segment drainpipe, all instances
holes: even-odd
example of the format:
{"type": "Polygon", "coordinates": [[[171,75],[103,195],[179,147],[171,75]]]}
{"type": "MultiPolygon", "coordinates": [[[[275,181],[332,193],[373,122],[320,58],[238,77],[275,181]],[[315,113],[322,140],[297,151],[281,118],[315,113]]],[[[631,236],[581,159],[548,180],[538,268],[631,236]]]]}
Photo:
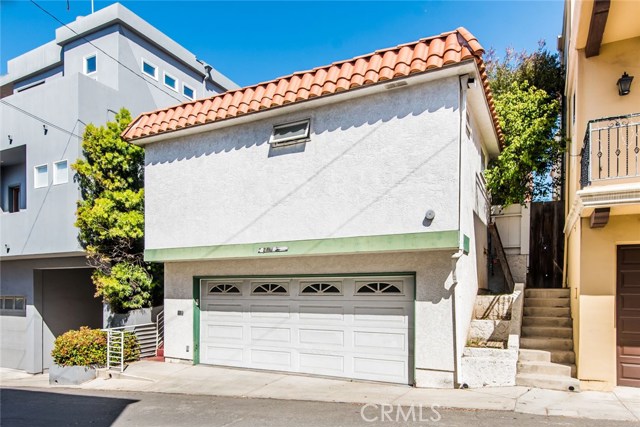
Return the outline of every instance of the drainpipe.
{"type": "Polygon", "coordinates": [[[203,78],[202,85],[203,83],[203,92],[202,96],[205,97],[207,96],[206,80],[211,78],[210,74],[212,69],[212,66],[208,64],[205,64],[205,74],[203,78]]]}

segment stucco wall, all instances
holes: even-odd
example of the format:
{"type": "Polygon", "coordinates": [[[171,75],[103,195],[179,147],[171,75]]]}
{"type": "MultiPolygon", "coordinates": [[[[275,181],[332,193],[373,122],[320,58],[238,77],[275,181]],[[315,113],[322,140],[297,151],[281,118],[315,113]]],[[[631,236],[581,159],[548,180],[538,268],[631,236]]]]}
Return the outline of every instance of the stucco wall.
{"type": "MultiPolygon", "coordinates": [[[[454,359],[451,260],[452,251],[427,252],[288,258],[278,258],[251,260],[230,260],[170,263],[165,263],[165,357],[180,359],[192,359],[193,349],[193,276],[311,274],[324,274],[416,272],[415,346],[416,384],[420,387],[453,387],[454,378],[454,359]],[[179,310],[183,311],[183,315],[178,315],[179,310]]],[[[474,286],[468,283],[458,283],[457,287],[474,286]]]]}
{"type": "Polygon", "coordinates": [[[591,381],[590,388],[609,388],[616,385],[616,329],[617,245],[640,243],[640,215],[612,215],[604,228],[593,229],[589,227],[589,218],[582,219],[582,241],[583,249],[581,253],[581,274],[579,303],[580,333],[578,352],[579,357],[578,370],[578,378],[585,381],[591,381]]]}
{"type": "Polygon", "coordinates": [[[457,229],[458,78],[448,78],[435,82],[398,89],[309,110],[301,108],[297,113],[152,144],[146,147],[145,191],[146,215],[146,249],[199,246],[408,233],[457,229]],[[274,149],[267,143],[273,125],[311,116],[311,138],[308,143],[274,149]],[[436,219],[427,227],[423,223],[427,209],[436,211],[436,219]]]}

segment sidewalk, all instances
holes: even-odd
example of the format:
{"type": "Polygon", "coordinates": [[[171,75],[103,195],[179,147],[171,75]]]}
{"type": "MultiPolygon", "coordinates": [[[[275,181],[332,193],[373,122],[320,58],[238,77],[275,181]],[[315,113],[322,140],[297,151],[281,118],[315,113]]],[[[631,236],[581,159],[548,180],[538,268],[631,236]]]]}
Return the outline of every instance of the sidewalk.
{"type": "Polygon", "coordinates": [[[407,406],[414,404],[426,406],[437,404],[444,408],[454,408],[484,410],[501,410],[542,415],[554,415],[583,418],[634,421],[640,421],[640,389],[619,387],[612,392],[587,392],[576,393],[517,387],[507,387],[459,390],[445,389],[418,389],[407,386],[311,377],[297,375],[243,370],[209,366],[142,361],[129,365],[122,378],[97,379],[79,386],[52,386],[48,384],[48,375],[31,375],[16,371],[0,368],[0,386],[8,387],[77,388],[88,390],[115,390],[257,398],[355,403],[385,404],[407,406]]]}

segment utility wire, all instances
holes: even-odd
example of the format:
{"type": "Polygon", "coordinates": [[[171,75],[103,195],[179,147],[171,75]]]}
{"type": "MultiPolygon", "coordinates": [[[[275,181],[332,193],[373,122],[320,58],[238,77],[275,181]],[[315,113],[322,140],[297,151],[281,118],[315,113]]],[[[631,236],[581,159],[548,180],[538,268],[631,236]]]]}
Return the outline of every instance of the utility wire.
{"type": "Polygon", "coordinates": [[[0,100],[0,104],[1,103],[10,107],[20,112],[21,113],[26,115],[50,127],[58,130],[71,136],[76,136],[74,137],[82,138],[81,136],[74,133],[73,131],[69,131],[34,114],[4,100],[0,100]]]}
{"type": "Polygon", "coordinates": [[[148,84],[176,100],[181,103],[186,101],[180,98],[179,98],[148,80],[137,72],[126,65],[122,63],[117,59],[95,44],[88,39],[86,37],[82,36],[68,25],[58,18],[35,1],[34,0],[30,0],[30,2],[53,19],[77,35],[96,49],[104,54],[108,57],[113,60],[121,66],[129,71],[137,77],[141,79],[148,84]]]}

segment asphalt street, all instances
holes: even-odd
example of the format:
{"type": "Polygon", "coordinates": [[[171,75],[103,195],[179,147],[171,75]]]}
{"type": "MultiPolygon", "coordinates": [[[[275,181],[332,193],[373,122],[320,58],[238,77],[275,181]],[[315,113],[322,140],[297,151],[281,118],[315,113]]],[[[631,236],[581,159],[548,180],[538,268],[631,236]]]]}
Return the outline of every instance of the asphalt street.
{"type": "Polygon", "coordinates": [[[481,427],[520,426],[524,427],[555,426],[589,426],[606,427],[639,425],[633,422],[607,421],[560,417],[549,417],[502,411],[484,411],[452,410],[433,407],[386,407],[371,404],[366,406],[353,404],[219,397],[189,395],[146,393],[89,391],[73,389],[49,389],[1,388],[0,393],[0,423],[2,427],[27,426],[31,427],[84,426],[100,427],[113,426],[176,426],[241,427],[370,426],[468,426],[481,427]]]}

